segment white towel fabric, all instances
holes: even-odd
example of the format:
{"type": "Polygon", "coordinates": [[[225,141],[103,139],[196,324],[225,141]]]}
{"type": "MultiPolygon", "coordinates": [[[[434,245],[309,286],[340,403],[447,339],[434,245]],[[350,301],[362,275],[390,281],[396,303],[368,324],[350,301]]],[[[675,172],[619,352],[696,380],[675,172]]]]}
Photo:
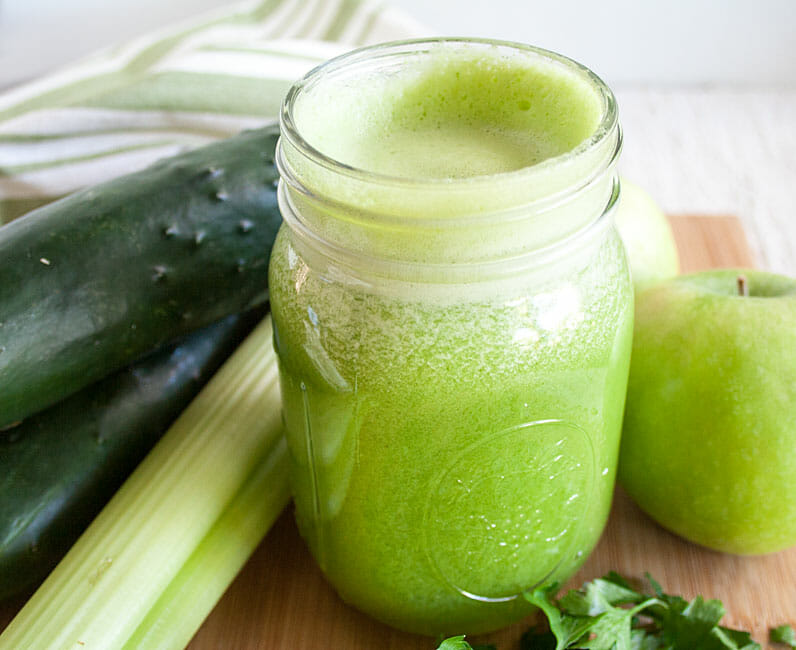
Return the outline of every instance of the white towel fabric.
{"type": "Polygon", "coordinates": [[[426,30],[402,12],[372,0],[249,0],[104,51],[52,75],[0,93],[0,224],[75,190],[142,168],[158,159],[275,119],[284,94],[292,82],[323,60],[359,45],[423,35],[426,30]]]}

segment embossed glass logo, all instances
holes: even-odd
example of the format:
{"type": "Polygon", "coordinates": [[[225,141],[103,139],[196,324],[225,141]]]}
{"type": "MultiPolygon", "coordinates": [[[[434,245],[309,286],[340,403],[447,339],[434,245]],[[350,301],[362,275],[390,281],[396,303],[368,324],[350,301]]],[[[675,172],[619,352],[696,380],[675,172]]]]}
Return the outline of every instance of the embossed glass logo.
{"type": "Polygon", "coordinates": [[[590,437],[580,426],[560,420],[550,419],[515,426],[488,436],[461,451],[437,479],[429,493],[424,514],[423,533],[426,554],[435,570],[445,582],[468,598],[489,602],[510,601],[523,591],[535,587],[549,577],[574,548],[585,520],[595,480],[595,455],[590,437]]]}

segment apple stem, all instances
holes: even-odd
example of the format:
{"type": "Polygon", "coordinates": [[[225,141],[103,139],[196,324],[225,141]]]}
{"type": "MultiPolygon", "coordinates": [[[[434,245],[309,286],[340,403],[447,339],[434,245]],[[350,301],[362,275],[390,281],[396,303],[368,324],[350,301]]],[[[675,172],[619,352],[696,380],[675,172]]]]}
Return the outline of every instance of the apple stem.
{"type": "Polygon", "coordinates": [[[749,293],[749,289],[747,279],[745,275],[738,275],[737,278],[737,289],[739,297],[748,297],[749,293]]]}

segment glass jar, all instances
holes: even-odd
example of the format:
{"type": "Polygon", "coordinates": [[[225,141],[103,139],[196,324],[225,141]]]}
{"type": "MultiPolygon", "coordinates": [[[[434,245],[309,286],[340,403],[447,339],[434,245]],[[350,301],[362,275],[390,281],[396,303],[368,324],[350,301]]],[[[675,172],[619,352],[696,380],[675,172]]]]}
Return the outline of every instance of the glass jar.
{"type": "Polygon", "coordinates": [[[315,559],[344,600],[390,625],[424,634],[479,633],[503,626],[531,610],[521,592],[547,582],[566,580],[585,561],[605,525],[613,490],[632,331],[632,290],[624,253],[610,214],[619,193],[614,166],[621,144],[615,101],[609,89],[587,69],[562,56],[527,46],[478,40],[436,39],[382,45],[351,52],[316,68],[290,90],[282,109],[282,137],[276,154],[281,175],[279,199],[284,221],[272,254],[269,280],[297,521],[315,559]]]}

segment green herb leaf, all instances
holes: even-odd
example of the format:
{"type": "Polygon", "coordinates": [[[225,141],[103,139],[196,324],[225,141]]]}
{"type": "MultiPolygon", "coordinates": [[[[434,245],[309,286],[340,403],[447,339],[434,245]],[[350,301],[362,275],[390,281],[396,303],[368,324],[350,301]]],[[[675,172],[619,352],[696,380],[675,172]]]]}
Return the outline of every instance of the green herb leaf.
{"type": "MultiPolygon", "coordinates": [[[[665,605],[660,600],[645,596],[631,589],[627,583],[622,584],[614,578],[608,577],[587,583],[581,590],[572,590],[556,603],[553,599],[554,587],[536,590],[530,595],[526,594],[526,599],[540,608],[547,616],[551,631],[557,642],[554,650],[563,650],[576,647],[591,650],[633,650],[632,630],[637,614],[654,605],[665,605]],[[634,603],[635,607],[628,609],[619,606],[634,603]]],[[[642,647],[643,638],[636,634],[636,647],[642,647]]]]}
{"type": "Polygon", "coordinates": [[[588,618],[568,615],[559,609],[559,605],[554,602],[553,598],[557,585],[552,585],[546,588],[537,589],[530,593],[524,593],[527,601],[541,609],[547,618],[550,630],[556,639],[555,650],[564,650],[578,646],[572,645],[585,636],[596,623],[598,619],[592,617],[588,618]]]}
{"type": "Polygon", "coordinates": [[[465,640],[465,635],[460,635],[462,636],[451,637],[442,641],[436,650],[496,650],[495,646],[490,644],[484,644],[472,646],[465,640]]]}
{"type": "Polygon", "coordinates": [[[644,600],[644,596],[633,590],[605,579],[598,579],[586,584],[582,590],[571,590],[559,600],[559,607],[568,614],[578,616],[596,616],[620,604],[635,604],[644,600]]]}
{"type": "MultiPolygon", "coordinates": [[[[520,650],[761,650],[761,646],[752,639],[749,633],[720,626],[725,610],[720,601],[697,596],[690,602],[679,596],[666,594],[659,583],[648,574],[646,576],[654,593],[650,594],[637,590],[622,575],[612,572],[601,578],[584,584],[581,589],[569,591],[559,599],[555,597],[557,584],[523,594],[526,600],[540,609],[547,619],[549,631],[537,626],[524,633],[520,643],[520,650]]],[[[796,650],[796,633],[792,627],[784,625],[771,631],[771,642],[785,644],[796,650]]],[[[438,650],[479,650],[469,646],[461,636],[447,640],[461,645],[441,645],[438,650]]]]}
{"type": "MultiPolygon", "coordinates": [[[[661,585],[653,578],[649,572],[645,572],[645,577],[652,587],[656,595],[660,600],[668,596],[663,592],[661,585]]],[[[620,579],[625,580],[615,572],[612,572],[612,575],[616,576],[620,579]]]]}
{"type": "Polygon", "coordinates": [[[723,616],[725,611],[720,601],[712,600],[706,601],[699,595],[685,607],[681,609],[679,600],[674,607],[670,606],[663,616],[661,623],[663,642],[674,650],[689,650],[695,648],[719,648],[728,646],[717,645],[712,632],[723,616]]]}
{"type": "Polygon", "coordinates": [[[748,632],[740,631],[722,627],[717,627],[714,631],[714,635],[724,644],[716,647],[723,648],[727,648],[741,650],[761,650],[761,646],[752,640],[751,636],[748,632]]]}
{"type": "Polygon", "coordinates": [[[796,650],[796,631],[789,625],[783,625],[770,630],[770,641],[773,643],[779,643],[789,645],[792,650],[796,650]]]}
{"type": "Polygon", "coordinates": [[[643,629],[633,629],[631,633],[631,646],[632,650],[656,650],[662,647],[662,643],[658,637],[648,633],[643,629]]]}
{"type": "Polygon", "coordinates": [[[611,606],[601,615],[591,631],[594,637],[587,643],[582,647],[594,650],[632,650],[632,625],[637,614],[654,604],[661,603],[657,599],[651,598],[630,609],[625,609],[611,606]]]}

